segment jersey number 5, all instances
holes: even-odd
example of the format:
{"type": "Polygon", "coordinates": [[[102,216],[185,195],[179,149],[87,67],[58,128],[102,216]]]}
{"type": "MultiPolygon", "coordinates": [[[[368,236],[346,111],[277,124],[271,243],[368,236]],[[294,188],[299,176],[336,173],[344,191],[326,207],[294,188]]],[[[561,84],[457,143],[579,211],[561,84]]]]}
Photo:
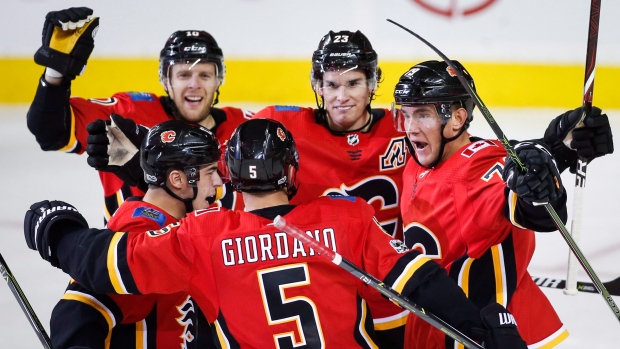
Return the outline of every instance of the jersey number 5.
{"type": "Polygon", "coordinates": [[[269,325],[275,325],[290,322],[296,322],[296,327],[300,330],[299,337],[300,341],[296,340],[296,334],[292,331],[273,335],[277,349],[317,349],[325,347],[322,331],[315,304],[309,298],[301,296],[286,297],[285,292],[287,288],[300,287],[311,284],[306,264],[293,264],[289,265],[258,270],[260,288],[269,325]]]}

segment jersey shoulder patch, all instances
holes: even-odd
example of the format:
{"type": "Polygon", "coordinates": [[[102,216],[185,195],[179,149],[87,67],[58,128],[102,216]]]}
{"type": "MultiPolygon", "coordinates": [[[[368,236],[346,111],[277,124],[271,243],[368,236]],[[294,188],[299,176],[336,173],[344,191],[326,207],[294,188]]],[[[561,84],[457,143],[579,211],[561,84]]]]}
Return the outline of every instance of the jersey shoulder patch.
{"type": "Polygon", "coordinates": [[[154,101],[153,95],[149,93],[145,92],[127,92],[132,101],[145,101],[150,102],[154,101]]]}
{"type": "Polygon", "coordinates": [[[356,201],[356,197],[354,196],[336,195],[328,195],[328,197],[332,200],[344,200],[354,202],[356,201]]]}
{"type": "Polygon", "coordinates": [[[158,223],[159,226],[162,227],[166,220],[166,215],[163,213],[155,209],[148,207],[142,206],[135,209],[132,215],[132,218],[139,218],[144,217],[152,220],[158,223]]]}
{"type": "Polygon", "coordinates": [[[298,106],[289,106],[278,105],[274,106],[275,111],[280,112],[292,111],[296,112],[300,111],[300,107],[298,106]]]}
{"type": "Polygon", "coordinates": [[[465,148],[461,153],[461,155],[467,158],[471,158],[474,154],[483,149],[490,147],[498,147],[498,145],[493,142],[489,140],[480,140],[472,143],[465,148]]]}

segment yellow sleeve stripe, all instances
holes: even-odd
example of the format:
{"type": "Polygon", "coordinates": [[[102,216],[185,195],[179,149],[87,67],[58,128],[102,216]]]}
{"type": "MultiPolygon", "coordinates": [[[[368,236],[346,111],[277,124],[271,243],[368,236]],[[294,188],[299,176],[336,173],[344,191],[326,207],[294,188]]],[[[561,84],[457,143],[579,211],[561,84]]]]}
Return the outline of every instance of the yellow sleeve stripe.
{"type": "Polygon", "coordinates": [[[109,348],[111,338],[112,330],[116,325],[116,321],[112,313],[108,308],[95,298],[93,296],[80,292],[69,290],[63,295],[62,300],[68,300],[77,301],[86,304],[99,312],[104,318],[108,325],[108,334],[105,341],[105,348],[109,348]]]}
{"type": "Polygon", "coordinates": [[[147,343],[147,329],[146,320],[142,320],[136,323],[136,332],[135,339],[136,341],[135,346],[136,344],[135,349],[143,349],[147,348],[148,344],[147,343]]]}
{"type": "Polygon", "coordinates": [[[569,336],[569,333],[564,326],[563,326],[554,333],[543,340],[533,344],[529,345],[528,344],[528,348],[533,349],[550,349],[555,347],[569,336]]]}
{"type": "Polygon", "coordinates": [[[511,190],[509,191],[508,200],[509,208],[510,220],[513,225],[519,228],[524,229],[526,229],[524,227],[517,223],[514,216],[516,209],[518,196],[511,190]]]}
{"type": "Polygon", "coordinates": [[[493,267],[495,279],[496,293],[496,302],[507,308],[508,299],[507,288],[506,272],[504,268],[504,257],[502,247],[501,245],[496,245],[491,247],[492,258],[493,262],[493,267]]]}
{"type": "Polygon", "coordinates": [[[70,108],[71,112],[71,120],[70,133],[70,137],[68,143],[63,147],[58,150],[59,151],[66,152],[70,152],[74,150],[77,146],[77,139],[75,135],[75,118],[74,113],[72,108],[70,108]]]}
{"type": "Polygon", "coordinates": [[[114,289],[116,293],[121,294],[126,294],[128,293],[124,285],[119,271],[117,267],[117,255],[118,243],[125,233],[121,232],[116,232],[112,238],[108,249],[107,258],[107,267],[110,280],[114,289]]]}
{"type": "Polygon", "coordinates": [[[432,260],[420,254],[406,265],[403,271],[393,284],[392,288],[397,292],[401,293],[407,283],[414,273],[424,264],[432,260]]]}
{"type": "Polygon", "coordinates": [[[364,326],[368,315],[366,301],[362,299],[361,303],[359,304],[360,308],[361,316],[360,321],[358,324],[358,330],[360,334],[368,346],[373,349],[378,349],[378,348],[371,338],[369,334],[367,332],[364,326]]]}
{"type": "Polygon", "coordinates": [[[467,258],[464,263],[459,273],[459,285],[463,290],[467,297],[469,297],[469,278],[471,266],[475,259],[471,258],[467,258]]]}
{"type": "Polygon", "coordinates": [[[227,349],[231,348],[231,346],[228,340],[224,334],[222,329],[221,326],[217,320],[216,320],[213,325],[215,326],[216,333],[218,338],[217,338],[221,348],[223,349],[227,349]]]}
{"type": "Polygon", "coordinates": [[[410,311],[406,310],[395,315],[388,317],[376,319],[373,319],[374,325],[375,330],[387,330],[396,328],[405,325],[410,311]]]}

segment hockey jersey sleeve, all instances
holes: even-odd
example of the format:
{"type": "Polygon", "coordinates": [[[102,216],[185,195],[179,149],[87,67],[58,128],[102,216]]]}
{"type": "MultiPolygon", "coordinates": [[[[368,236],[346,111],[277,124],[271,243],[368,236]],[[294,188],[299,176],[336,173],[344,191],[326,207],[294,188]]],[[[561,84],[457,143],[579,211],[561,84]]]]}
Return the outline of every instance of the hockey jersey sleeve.
{"type": "Polygon", "coordinates": [[[67,145],[74,131],[71,126],[74,126],[69,100],[70,96],[70,80],[64,78],[60,85],[52,85],[46,82],[43,75],[39,81],[35,96],[27,114],[27,125],[30,132],[34,135],[42,150],[64,150],[67,145]]]}
{"type": "Polygon", "coordinates": [[[50,321],[51,338],[53,347],[59,349],[76,347],[99,348],[110,341],[111,330],[122,323],[132,323],[146,317],[155,304],[155,296],[147,295],[117,295],[97,294],[92,292],[73,280],[67,288],[62,298],[53,309],[50,321]]]}
{"type": "Polygon", "coordinates": [[[52,245],[52,249],[56,254],[63,270],[86,288],[98,293],[134,294],[155,293],[166,294],[187,291],[192,270],[192,262],[195,252],[183,225],[177,222],[158,230],[134,232],[117,232],[107,229],[78,229],[64,232],[57,242],[52,245]]]}
{"type": "Polygon", "coordinates": [[[484,328],[479,316],[479,310],[466,296],[462,289],[451,279],[440,265],[426,257],[417,250],[409,250],[402,241],[395,239],[384,231],[374,217],[370,206],[364,205],[362,217],[365,226],[362,242],[361,264],[367,272],[382,279],[396,291],[400,293],[418,305],[428,310],[468,336],[473,336],[473,328],[484,328]]]}
{"type": "Polygon", "coordinates": [[[27,115],[27,124],[30,131],[36,138],[41,148],[47,151],[52,150],[73,153],[81,153],[85,151],[86,141],[88,134],[86,127],[89,123],[99,119],[109,120],[112,112],[134,120],[139,124],[150,126],[169,118],[163,108],[159,98],[151,93],[137,92],[126,92],[116,93],[112,97],[99,99],[95,98],[86,99],[77,97],[71,97],[70,82],[65,80],[59,85],[51,85],[42,77],[27,115]]]}

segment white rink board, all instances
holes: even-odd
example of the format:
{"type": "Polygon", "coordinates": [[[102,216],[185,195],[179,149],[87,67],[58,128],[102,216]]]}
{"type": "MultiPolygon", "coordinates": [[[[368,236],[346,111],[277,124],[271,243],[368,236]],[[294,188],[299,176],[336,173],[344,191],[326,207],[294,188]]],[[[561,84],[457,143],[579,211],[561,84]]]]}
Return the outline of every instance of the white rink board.
{"type": "MultiPolygon", "coordinates": [[[[86,163],[86,156],[81,156],[41,151],[26,126],[26,106],[0,106],[0,121],[4,132],[0,140],[0,151],[3,167],[0,173],[3,202],[0,214],[0,250],[45,328],[49,331],[49,318],[53,307],[63,293],[69,277],[39,258],[37,252],[28,249],[23,238],[23,216],[30,204],[43,199],[59,199],[73,204],[84,214],[91,225],[102,227],[102,193],[97,175],[86,163]]],[[[615,199],[620,197],[620,186],[615,179],[620,177],[619,155],[617,150],[616,154],[595,160],[589,167],[583,214],[581,249],[603,282],[620,276],[620,269],[617,262],[620,257],[620,234],[615,233],[615,199]]],[[[565,296],[561,290],[544,289],[571,334],[559,348],[615,348],[620,325],[600,295],[581,293],[576,296],[565,296]]],[[[40,349],[41,345],[21,309],[6,285],[0,285],[0,348],[40,349]]],[[[509,138],[518,139],[540,137],[551,118],[562,110],[490,109],[498,124],[509,138]]],[[[537,234],[538,244],[530,269],[532,275],[565,279],[568,248],[558,232],[546,234],[537,234]]],[[[473,135],[494,138],[491,130],[479,112],[476,112],[471,131],[473,135]]],[[[569,215],[572,208],[572,195],[575,176],[567,172],[562,176],[569,195],[569,215]]],[[[607,111],[617,136],[620,135],[620,111],[607,111]]],[[[580,271],[579,280],[588,281],[584,272],[580,271]]],[[[614,297],[616,302],[620,302],[620,297],[614,297]]]]}

